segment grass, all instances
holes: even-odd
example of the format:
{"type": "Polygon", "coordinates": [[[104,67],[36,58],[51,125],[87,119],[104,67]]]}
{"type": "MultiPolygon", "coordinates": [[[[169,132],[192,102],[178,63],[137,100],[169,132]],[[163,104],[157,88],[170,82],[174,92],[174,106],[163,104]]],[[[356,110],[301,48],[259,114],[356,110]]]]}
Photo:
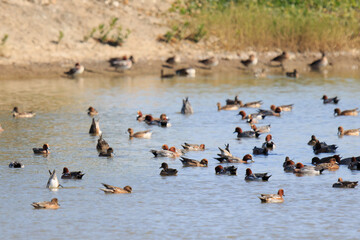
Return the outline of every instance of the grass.
{"type": "Polygon", "coordinates": [[[188,29],[196,29],[200,26],[203,26],[203,31],[215,36],[218,38],[217,44],[226,49],[245,49],[249,47],[254,47],[259,50],[267,50],[273,48],[280,48],[286,50],[300,51],[311,50],[322,50],[326,51],[341,50],[360,47],[360,2],[351,0],[256,0],[258,1],[250,0],[217,0],[187,0],[185,1],[177,1],[173,4],[172,11],[177,11],[184,16],[182,18],[191,23],[188,29]]]}

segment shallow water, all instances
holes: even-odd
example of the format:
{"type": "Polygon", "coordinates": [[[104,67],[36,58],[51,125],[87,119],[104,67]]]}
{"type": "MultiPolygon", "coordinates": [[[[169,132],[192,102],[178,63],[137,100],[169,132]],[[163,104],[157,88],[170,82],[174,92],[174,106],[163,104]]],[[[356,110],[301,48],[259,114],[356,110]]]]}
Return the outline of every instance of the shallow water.
{"type": "MultiPolygon", "coordinates": [[[[360,83],[355,73],[345,76],[313,74],[303,76],[297,80],[276,76],[260,79],[236,73],[227,75],[211,75],[204,77],[160,80],[157,76],[92,79],[68,79],[1,81],[0,122],[5,130],[0,136],[0,226],[2,238],[19,239],[62,239],[71,237],[77,239],[115,238],[128,239],[281,239],[357,239],[360,231],[358,227],[357,201],[360,197],[359,189],[335,189],[331,187],[338,177],[353,181],[359,180],[359,172],[349,170],[344,166],[333,172],[326,171],[320,176],[297,177],[291,173],[284,173],[282,166],[285,156],[308,165],[314,155],[307,143],[313,133],[320,139],[339,146],[337,153],[344,157],[359,156],[360,137],[337,138],[337,128],[341,125],[346,129],[360,127],[359,117],[333,117],[334,105],[323,105],[320,99],[325,92],[329,96],[339,96],[341,100],[337,107],[343,110],[359,107],[360,99],[360,83]],[[249,126],[241,121],[236,111],[217,111],[216,102],[224,103],[226,98],[233,98],[237,93],[244,102],[259,100],[264,100],[263,108],[268,109],[271,104],[279,105],[294,103],[294,111],[283,113],[281,118],[268,117],[258,125],[271,124],[271,133],[277,148],[268,156],[254,156],[255,163],[249,164],[237,164],[238,176],[216,176],[213,169],[218,163],[214,158],[219,148],[228,143],[233,154],[241,157],[263,143],[266,133],[255,139],[237,140],[233,131],[237,125],[248,131],[249,126]],[[148,150],[161,148],[162,144],[179,147],[184,142],[206,144],[206,152],[188,152],[187,157],[198,159],[208,158],[209,168],[183,168],[179,159],[154,158],[148,150]],[[85,111],[91,105],[99,111],[100,126],[105,140],[113,147],[116,155],[112,158],[99,158],[96,149],[97,138],[87,134],[92,120],[85,111]],[[59,180],[64,188],[57,191],[50,191],[45,188],[48,178],[48,170],[56,169],[59,179],[64,166],[73,171],[80,170],[86,173],[83,180],[59,180]],[[173,125],[169,128],[152,127],[135,120],[137,110],[157,116],[165,112],[173,125]],[[258,196],[262,193],[276,193],[279,188],[285,189],[285,202],[281,204],[261,204],[258,196]],[[133,194],[107,195],[99,190],[102,182],[122,187],[126,185],[132,186],[133,194]],[[248,166],[255,172],[269,172],[273,175],[268,182],[244,182],[245,170],[248,166]],[[30,203],[57,197],[61,206],[58,210],[34,210],[30,203]],[[154,133],[151,139],[129,139],[126,131],[130,126],[136,131],[151,129],[154,133]],[[15,105],[21,110],[34,110],[38,114],[32,119],[14,119],[10,112],[15,105]],[[163,161],[180,171],[176,177],[161,177],[159,167],[163,161]],[[196,113],[189,116],[180,115],[182,100],[187,95],[196,113]],[[32,147],[41,147],[45,142],[50,144],[51,154],[47,157],[33,155],[32,147]],[[8,169],[9,162],[17,160],[26,165],[23,169],[8,169]]],[[[249,114],[257,109],[243,109],[249,114]]],[[[321,158],[331,154],[320,154],[321,158]]]]}

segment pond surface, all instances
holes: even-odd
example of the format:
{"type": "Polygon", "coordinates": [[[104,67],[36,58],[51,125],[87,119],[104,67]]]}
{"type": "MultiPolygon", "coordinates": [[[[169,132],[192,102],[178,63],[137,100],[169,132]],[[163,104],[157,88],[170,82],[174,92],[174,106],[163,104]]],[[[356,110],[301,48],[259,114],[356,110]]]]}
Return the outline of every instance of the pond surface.
{"type": "MultiPolygon", "coordinates": [[[[1,81],[0,108],[0,122],[5,130],[0,136],[0,231],[3,239],[60,239],[68,238],[83,239],[286,239],[358,239],[360,233],[358,209],[359,189],[336,189],[331,186],[339,177],[353,181],[359,180],[360,172],[348,170],[346,166],[341,166],[338,171],[324,171],[323,175],[298,177],[291,173],[283,173],[283,161],[287,155],[295,161],[310,165],[314,155],[311,147],[307,145],[312,134],[322,141],[338,145],[338,153],[343,157],[360,156],[360,137],[337,137],[337,129],[340,125],[347,129],[360,127],[360,117],[334,117],[333,112],[335,105],[324,105],[320,99],[324,93],[330,97],[337,95],[341,100],[337,106],[342,110],[360,107],[360,79],[351,73],[346,76],[310,74],[295,80],[279,76],[257,79],[241,72],[227,75],[212,75],[193,78],[178,78],[162,80],[156,76],[127,77],[94,79],[68,79],[1,81]],[[256,139],[237,140],[233,130],[238,126],[246,130],[250,129],[249,125],[241,120],[236,111],[217,111],[216,104],[236,95],[245,102],[263,100],[263,108],[268,110],[270,105],[294,104],[293,112],[284,112],[281,117],[267,117],[258,125],[271,124],[271,133],[277,148],[267,156],[254,156],[255,163],[249,164],[237,164],[238,176],[215,176],[214,167],[219,164],[215,158],[219,148],[229,143],[232,154],[242,157],[264,142],[265,134],[256,139]],[[154,158],[149,149],[160,149],[163,144],[179,147],[185,142],[206,144],[206,152],[189,152],[185,156],[196,159],[208,158],[209,168],[183,168],[179,159],[154,158]],[[112,158],[99,158],[96,149],[97,137],[88,135],[91,119],[85,112],[90,105],[99,110],[100,125],[104,138],[114,149],[116,155],[112,158]],[[169,128],[150,126],[135,120],[138,110],[158,116],[165,112],[173,125],[169,128]],[[261,204],[258,196],[262,193],[276,193],[281,187],[285,190],[285,202],[281,204],[261,204]],[[121,187],[129,184],[134,189],[132,194],[109,195],[100,191],[101,182],[121,187]],[[268,182],[244,182],[245,170],[248,166],[255,172],[268,172],[273,175],[268,182]],[[30,203],[48,200],[57,197],[61,206],[58,210],[34,210],[30,203]],[[57,170],[57,175],[64,188],[57,191],[50,191],[45,187],[49,176],[48,170],[57,170]],[[66,165],[71,171],[81,170],[86,173],[82,180],[60,180],[61,172],[66,165]],[[15,105],[21,110],[34,110],[37,114],[33,119],[14,119],[10,112],[15,105]],[[151,139],[130,139],[126,130],[130,127],[137,131],[150,129],[154,132],[151,139]],[[163,161],[179,171],[177,177],[161,177],[159,167],[163,161]],[[182,100],[187,95],[194,109],[194,114],[189,116],[180,115],[182,100]],[[40,147],[47,142],[51,148],[51,154],[47,157],[32,154],[32,147],[40,147]],[[10,169],[7,164],[16,160],[26,165],[24,169],[10,169]]],[[[243,109],[249,114],[257,109],[243,109]]],[[[331,155],[322,153],[320,157],[331,155]]]]}

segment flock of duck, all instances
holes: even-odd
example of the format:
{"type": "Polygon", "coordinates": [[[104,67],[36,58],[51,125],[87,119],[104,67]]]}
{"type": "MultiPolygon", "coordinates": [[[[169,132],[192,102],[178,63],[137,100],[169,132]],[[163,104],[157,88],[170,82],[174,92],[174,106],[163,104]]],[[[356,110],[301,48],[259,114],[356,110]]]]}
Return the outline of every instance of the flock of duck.
{"type": "MultiPolygon", "coordinates": [[[[271,151],[276,150],[276,145],[272,140],[272,135],[268,134],[271,129],[271,125],[255,125],[265,118],[282,116],[283,112],[292,111],[294,104],[290,104],[279,106],[271,105],[270,109],[261,109],[262,101],[243,103],[236,95],[234,99],[227,99],[225,105],[217,104],[217,111],[234,111],[238,110],[242,120],[250,124],[250,130],[244,131],[240,127],[236,127],[234,132],[239,139],[256,138],[266,133],[265,142],[259,147],[254,146],[252,154],[246,154],[242,157],[236,156],[231,153],[229,144],[226,144],[224,148],[219,147],[219,152],[215,158],[220,163],[215,168],[215,175],[237,175],[237,169],[235,165],[229,166],[222,166],[223,163],[229,164],[241,163],[245,164],[254,162],[253,155],[266,155],[271,151]],[[243,108],[258,108],[256,113],[247,114],[243,108]]],[[[291,172],[298,175],[320,175],[325,170],[333,171],[339,169],[339,165],[347,165],[350,170],[360,170],[360,156],[342,159],[339,155],[321,158],[315,156],[312,160],[313,166],[305,165],[300,162],[296,163],[287,156],[283,164],[283,168],[285,172],[291,172]]],[[[156,157],[179,158],[184,167],[208,167],[208,159],[196,160],[183,156],[190,151],[206,151],[205,144],[184,143],[181,149],[164,144],[161,149],[151,149],[150,152],[156,157]]],[[[99,136],[96,148],[99,153],[99,157],[113,157],[113,150],[102,136],[99,123],[94,117],[99,114],[95,108],[89,107],[87,113],[92,119],[92,123],[89,130],[89,134],[99,136]]],[[[149,114],[145,115],[139,110],[135,119],[139,122],[143,122],[148,125],[158,126],[162,128],[171,127],[170,121],[166,114],[161,114],[158,119],[149,114]]],[[[319,140],[313,135],[308,143],[313,148],[314,154],[325,153],[335,153],[338,147],[333,144],[328,144],[319,140]]],[[[284,201],[284,189],[279,189],[276,194],[260,194],[259,199],[265,203],[279,203],[284,201]]],[[[271,176],[268,172],[262,173],[255,173],[248,167],[245,172],[245,181],[268,181],[271,176]]],[[[102,183],[104,187],[99,189],[107,193],[120,194],[132,192],[132,186],[126,186],[122,188],[102,183]]],[[[34,208],[57,209],[59,206],[58,199],[54,198],[49,201],[31,203],[34,208]]],[[[80,171],[76,171],[70,172],[68,168],[64,166],[61,179],[81,179],[85,174],[80,171]]],[[[62,187],[59,183],[55,169],[53,172],[49,171],[50,176],[48,181],[46,187],[50,189],[56,189],[62,187]]],[[[178,169],[169,168],[168,163],[163,162],[160,167],[160,176],[174,176],[178,174],[178,169]]],[[[152,133],[151,130],[134,132],[132,128],[128,128],[129,138],[151,138],[152,133]]],[[[334,116],[358,116],[358,108],[342,111],[338,108],[334,108],[334,116]]],[[[340,177],[337,182],[333,184],[333,187],[340,188],[352,188],[356,187],[358,182],[344,181],[340,177]]],[[[360,136],[360,129],[352,129],[344,130],[342,126],[338,126],[338,135],[341,137],[347,135],[360,136]]],[[[14,107],[12,113],[14,118],[30,118],[36,115],[34,112],[19,112],[18,108],[14,107]]],[[[191,114],[194,112],[188,98],[184,98],[181,111],[182,114],[191,114]]],[[[40,148],[33,148],[33,153],[36,154],[46,155],[50,154],[50,146],[46,143],[40,148]]],[[[341,100],[336,97],[329,98],[325,94],[322,98],[323,104],[336,104],[341,100]]],[[[19,162],[10,162],[9,168],[24,168],[23,164],[19,162]]],[[[0,127],[0,132],[4,130],[0,127]]]]}

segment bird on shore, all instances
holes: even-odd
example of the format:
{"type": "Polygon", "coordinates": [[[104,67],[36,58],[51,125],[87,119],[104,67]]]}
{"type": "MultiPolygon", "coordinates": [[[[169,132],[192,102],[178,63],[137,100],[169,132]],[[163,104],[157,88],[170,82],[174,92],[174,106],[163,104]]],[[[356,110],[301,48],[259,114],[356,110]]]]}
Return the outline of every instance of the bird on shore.
{"type": "Polygon", "coordinates": [[[58,204],[58,200],[57,198],[53,198],[49,203],[49,201],[37,202],[33,202],[31,205],[36,209],[57,209],[61,206],[58,204]]]}
{"type": "Polygon", "coordinates": [[[327,57],[326,58],[325,52],[321,52],[322,55],[320,59],[316,60],[309,64],[309,65],[312,71],[313,70],[320,70],[325,67],[329,64],[327,57]]]}
{"type": "Polygon", "coordinates": [[[286,196],[284,195],[284,191],[283,189],[279,189],[277,194],[260,194],[262,195],[258,198],[260,199],[262,203],[280,203],[284,202],[283,196],[286,196]]]}
{"type": "Polygon", "coordinates": [[[187,96],[184,100],[183,98],[183,104],[181,109],[181,113],[184,114],[193,114],[193,109],[189,101],[188,97],[187,96]]]}
{"type": "Polygon", "coordinates": [[[79,65],[81,64],[77,62],[77,64],[76,62],[74,68],[72,68],[68,71],[63,73],[65,74],[72,77],[79,75],[83,73],[85,69],[83,65],[79,65]]]}
{"type": "Polygon", "coordinates": [[[299,76],[298,72],[295,68],[293,71],[294,72],[286,72],[286,76],[292,78],[298,78],[299,76]]]}
{"type": "Polygon", "coordinates": [[[102,183],[102,185],[106,188],[100,188],[100,190],[104,191],[104,193],[121,194],[131,193],[132,191],[132,187],[128,186],[126,186],[123,188],[118,187],[102,183]]]}
{"type": "Polygon", "coordinates": [[[98,113],[96,109],[91,106],[88,108],[88,115],[91,116],[98,115],[98,113]]]}
{"type": "Polygon", "coordinates": [[[175,71],[176,75],[183,76],[191,77],[195,77],[196,72],[195,68],[189,67],[190,68],[185,68],[179,69],[175,71]]]}
{"type": "Polygon", "coordinates": [[[358,181],[353,181],[355,182],[349,181],[343,181],[343,179],[342,178],[338,178],[338,182],[334,183],[332,187],[337,188],[354,188],[358,185],[358,181]]]}
{"type": "Polygon", "coordinates": [[[281,64],[279,66],[283,68],[284,70],[284,65],[283,67],[284,62],[290,58],[290,55],[285,51],[283,51],[282,54],[279,55],[273,58],[270,62],[277,62],[281,64]]]}
{"type": "Polygon", "coordinates": [[[20,118],[30,118],[35,116],[37,114],[33,112],[32,111],[28,112],[20,112],[18,111],[18,107],[14,107],[12,113],[13,113],[13,117],[20,118]]]}
{"type": "Polygon", "coordinates": [[[175,169],[169,168],[167,163],[165,162],[163,162],[160,168],[161,169],[162,167],[162,171],[160,173],[161,176],[176,176],[178,171],[175,169]]]}
{"type": "Polygon", "coordinates": [[[200,60],[197,62],[201,63],[206,66],[209,67],[210,70],[212,66],[213,67],[217,66],[219,62],[217,58],[213,56],[211,57],[206,59],[200,60]]]}
{"type": "Polygon", "coordinates": [[[252,54],[251,54],[248,59],[244,60],[241,60],[241,63],[246,67],[250,67],[255,66],[258,62],[258,60],[256,56],[252,54]]]}
{"type": "Polygon", "coordinates": [[[110,63],[111,67],[113,67],[116,69],[114,70],[119,70],[123,71],[131,69],[135,61],[133,56],[130,56],[129,58],[126,56],[121,57],[123,58],[111,58],[108,62],[110,63]]]}
{"type": "Polygon", "coordinates": [[[164,61],[168,64],[173,65],[177,64],[181,62],[181,58],[179,56],[175,55],[173,56],[166,59],[168,60],[164,61]]]}
{"type": "Polygon", "coordinates": [[[322,95],[324,96],[320,99],[322,99],[324,104],[328,104],[333,103],[331,104],[336,104],[341,100],[337,98],[337,96],[332,98],[328,98],[327,95],[322,95]]]}
{"type": "Polygon", "coordinates": [[[50,150],[49,144],[44,144],[42,148],[33,148],[34,155],[35,154],[48,154],[50,153],[49,148],[50,150]]]}
{"type": "Polygon", "coordinates": [[[82,178],[85,174],[80,171],[70,172],[68,168],[66,167],[63,168],[63,172],[61,178],[62,179],[82,179],[82,178]]]}
{"type": "Polygon", "coordinates": [[[92,123],[89,130],[89,134],[94,135],[101,135],[102,132],[101,132],[99,124],[99,120],[95,120],[95,118],[92,118],[92,123]]]}
{"type": "Polygon", "coordinates": [[[359,112],[358,108],[347,110],[342,111],[338,108],[335,108],[334,111],[334,115],[337,116],[357,116],[359,112]]]}

